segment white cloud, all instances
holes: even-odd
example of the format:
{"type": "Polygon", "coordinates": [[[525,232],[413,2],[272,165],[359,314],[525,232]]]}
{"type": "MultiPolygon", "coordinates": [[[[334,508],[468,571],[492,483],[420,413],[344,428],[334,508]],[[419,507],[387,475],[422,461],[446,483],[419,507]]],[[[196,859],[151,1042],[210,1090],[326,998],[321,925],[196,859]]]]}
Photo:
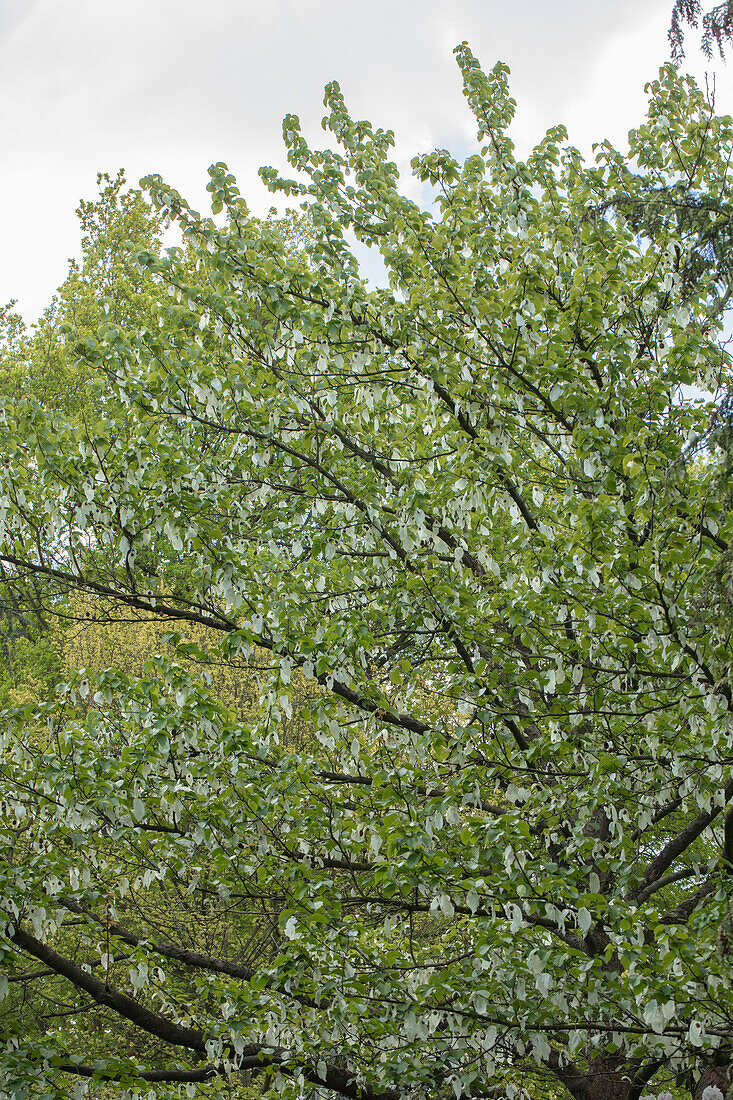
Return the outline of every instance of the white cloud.
{"type": "Polygon", "coordinates": [[[640,13],[639,18],[609,34],[596,55],[595,63],[583,89],[575,89],[574,97],[567,102],[564,120],[571,134],[571,138],[585,153],[592,142],[607,138],[619,148],[626,149],[628,130],[645,116],[647,97],[644,90],[645,84],[656,77],[659,68],[669,57],[666,37],[671,5],[664,0],[660,3],[647,5],[648,11],[640,13]]]}

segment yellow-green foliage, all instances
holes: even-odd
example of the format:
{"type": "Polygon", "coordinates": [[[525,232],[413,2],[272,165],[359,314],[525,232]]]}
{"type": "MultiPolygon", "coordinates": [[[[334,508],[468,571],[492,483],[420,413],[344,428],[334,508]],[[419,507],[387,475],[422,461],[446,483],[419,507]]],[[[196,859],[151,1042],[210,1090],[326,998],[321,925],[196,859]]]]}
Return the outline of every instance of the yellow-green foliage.
{"type": "MultiPolygon", "coordinates": [[[[104,620],[99,602],[87,597],[78,597],[67,607],[65,628],[61,637],[59,667],[61,678],[68,680],[75,671],[83,668],[93,675],[111,667],[130,677],[143,676],[145,662],[158,653],[173,657],[191,672],[200,674],[216,698],[244,721],[253,717],[258,706],[262,688],[269,677],[272,658],[264,651],[256,651],[250,661],[223,659],[218,651],[221,634],[198,623],[187,623],[184,644],[178,644],[170,623],[125,617],[104,620]]],[[[281,743],[292,749],[302,747],[309,742],[309,709],[323,691],[314,682],[308,680],[297,670],[293,670],[292,715],[280,713],[277,723],[281,743]]]]}
{"type": "Polygon", "coordinates": [[[23,706],[27,703],[52,698],[56,684],[61,677],[60,636],[57,630],[44,630],[35,622],[25,623],[20,627],[24,632],[12,628],[18,624],[7,612],[0,633],[0,706],[23,706]]]}
{"type": "MultiPolygon", "coordinates": [[[[72,605],[63,645],[62,662],[64,674],[68,677],[73,671],[83,668],[94,674],[112,667],[130,677],[143,676],[145,662],[157,654],[164,653],[171,657],[177,650],[170,640],[171,626],[166,622],[127,618],[99,620],[100,606],[93,601],[79,597],[72,605]]],[[[216,659],[215,648],[219,640],[217,633],[199,624],[190,624],[186,639],[212,655],[209,660],[199,662],[176,655],[181,662],[192,670],[200,669],[201,675],[208,674],[214,694],[242,718],[250,710],[257,692],[255,673],[244,667],[235,667],[216,659]]]]}

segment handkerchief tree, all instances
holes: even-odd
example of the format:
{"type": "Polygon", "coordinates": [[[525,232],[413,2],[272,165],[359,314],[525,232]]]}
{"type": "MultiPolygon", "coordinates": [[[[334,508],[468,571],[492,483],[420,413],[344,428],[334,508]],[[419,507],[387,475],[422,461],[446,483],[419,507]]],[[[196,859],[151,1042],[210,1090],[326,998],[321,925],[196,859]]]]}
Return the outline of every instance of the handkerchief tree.
{"type": "Polygon", "coordinates": [[[8,579],[42,578],[49,615],[73,598],[93,619],[166,619],[184,661],[152,654],[144,677],[82,672],[49,703],[8,713],[2,733],[0,1096],[65,1097],[85,1084],[153,1097],[270,1085],[291,1096],[334,1095],[370,1100],[552,1093],[582,1100],[628,1100],[677,1079],[728,1086],[733,1020],[725,929],[730,891],[720,856],[726,803],[733,797],[730,618],[722,614],[731,523],[715,440],[726,440],[727,410],[709,397],[729,385],[729,360],[720,339],[728,286],[733,125],[669,66],[650,87],[649,113],[624,156],[603,142],[589,165],[557,127],[522,162],[507,133],[514,109],[502,64],[485,74],[465,45],[456,50],[480,145],[462,164],[441,149],[413,161],[425,201],[407,199],[388,155],[394,136],[350,117],[336,84],[326,88],[328,148],[310,149],[294,116],[283,124],[294,180],[263,169],[266,185],[305,204],[308,230],[300,241],[251,218],[224,164],[210,169],[213,217],[202,217],[157,176],[145,182],[154,205],[182,231],[183,248],[136,259],[160,291],[155,317],[137,326],[104,325],[78,351],[99,377],[98,416],[68,425],[30,401],[4,407],[0,479],[1,557],[8,579]],[[207,687],[207,660],[227,660],[253,685],[251,706],[236,714],[207,687]],[[390,285],[370,288],[355,257],[354,240],[380,252],[390,285]],[[296,717],[308,735],[287,736],[296,717]]]}

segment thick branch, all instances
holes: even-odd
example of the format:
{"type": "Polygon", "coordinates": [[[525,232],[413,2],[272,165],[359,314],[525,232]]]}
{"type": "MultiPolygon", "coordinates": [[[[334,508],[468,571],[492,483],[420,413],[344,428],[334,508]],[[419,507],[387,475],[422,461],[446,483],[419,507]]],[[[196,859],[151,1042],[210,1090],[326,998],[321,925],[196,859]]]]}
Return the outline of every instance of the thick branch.
{"type": "Polygon", "coordinates": [[[205,1057],[205,1037],[203,1032],[180,1025],[153,1012],[129,996],[107,985],[21,928],[16,926],[15,932],[9,937],[15,945],[35,957],[76,986],[90,995],[97,1004],[107,1007],[148,1033],[171,1045],[182,1046],[194,1052],[200,1057],[205,1057]]]}
{"type": "MultiPolygon", "coordinates": [[[[210,1065],[197,1069],[180,1069],[136,1070],[136,1076],[140,1081],[155,1083],[203,1083],[219,1075],[219,1071],[214,1067],[210,1065]]],[[[56,1067],[62,1072],[88,1078],[94,1077],[98,1080],[113,1082],[121,1080],[123,1075],[118,1071],[108,1073],[92,1066],[64,1063],[56,1067]]],[[[130,1071],[126,1068],[124,1072],[125,1079],[129,1079],[130,1071]]]]}
{"type": "MultiPolygon", "coordinates": [[[[216,972],[246,981],[251,981],[258,972],[253,968],[232,961],[177,947],[175,945],[149,941],[145,937],[129,932],[116,922],[106,924],[106,920],[98,917],[88,909],[69,897],[60,897],[60,902],[69,910],[90,918],[102,927],[106,928],[111,935],[134,947],[141,946],[145,947],[154,953],[192,968],[216,972]]],[[[289,993],[291,998],[312,1008],[320,1007],[317,1001],[306,996],[289,993]]],[[[267,988],[274,988],[272,983],[268,982],[267,988]]]]}
{"type": "MultiPolygon", "coordinates": [[[[721,811],[720,807],[716,807],[708,811],[704,811],[699,814],[676,836],[671,838],[649,865],[642,881],[632,895],[634,897],[648,896],[648,888],[655,883],[680,854],[686,850],[708,827],[721,811]]],[[[724,786],[725,801],[730,800],[733,795],[733,778],[724,786]]]]}

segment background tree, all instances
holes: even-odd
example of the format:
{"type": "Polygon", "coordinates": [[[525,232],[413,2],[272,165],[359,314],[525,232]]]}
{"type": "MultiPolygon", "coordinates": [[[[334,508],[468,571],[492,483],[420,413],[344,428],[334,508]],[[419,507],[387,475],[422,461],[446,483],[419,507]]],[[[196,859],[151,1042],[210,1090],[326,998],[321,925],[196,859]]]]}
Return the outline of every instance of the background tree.
{"type": "MultiPolygon", "coordinates": [[[[105,401],[105,380],[79,362],[73,350],[76,340],[91,336],[103,320],[138,324],[151,316],[151,304],[158,295],[150,276],[142,275],[132,262],[133,251],[144,248],[156,254],[160,247],[160,218],[138,189],[127,188],[123,171],[114,176],[98,174],[99,197],[94,201],[82,200],[77,210],[81,231],[82,262],[70,261],[68,276],[52,303],[37,323],[28,328],[9,303],[0,313],[0,393],[10,401],[37,400],[44,408],[72,419],[78,427],[99,420],[105,401]]],[[[57,628],[61,609],[57,586],[29,578],[22,591],[4,581],[4,571],[0,569],[0,698],[5,702],[51,695],[61,673],[62,632],[57,628]]]]}
{"type": "Polygon", "coordinates": [[[122,169],[114,178],[103,172],[98,175],[99,196],[95,201],[82,200],[76,210],[81,230],[82,261],[70,260],[68,276],[38,323],[28,329],[10,306],[4,309],[0,383],[4,395],[17,401],[31,396],[45,406],[77,420],[83,415],[95,415],[102,379],[86,371],[73,352],[76,340],[93,336],[101,322],[141,324],[151,317],[151,306],[159,292],[149,276],[132,263],[134,252],[143,249],[157,255],[161,246],[161,220],[139,189],[127,187],[122,169]]]}
{"type": "Polygon", "coordinates": [[[675,0],[668,35],[672,50],[672,56],[678,62],[684,55],[684,46],[685,24],[693,28],[697,28],[702,16],[702,38],[701,47],[705,56],[711,60],[713,52],[713,45],[717,46],[720,56],[724,56],[725,49],[733,36],[733,3],[729,0],[725,0],[704,12],[700,0],[675,0]]]}
{"type": "Polygon", "coordinates": [[[729,965],[716,943],[730,900],[719,862],[721,812],[732,797],[730,626],[700,613],[711,570],[727,550],[731,520],[718,495],[713,458],[700,452],[712,406],[683,399],[689,385],[715,391],[730,375],[720,340],[720,266],[694,268],[707,218],[638,220],[633,212],[657,190],[728,202],[733,123],[716,117],[694,84],[667,66],[651,86],[648,121],[632,134],[628,161],[604,142],[589,167],[558,127],[521,163],[506,132],[514,110],[503,65],[485,75],[465,45],[457,53],[482,150],[461,165],[443,150],[415,160],[414,172],[437,192],[430,212],[400,194],[390,134],[350,118],[337,85],[327,87],[325,124],[339,148],[311,151],[291,115],[283,126],[296,181],[262,172],[271,189],[303,197],[311,226],[304,249],[284,249],[276,226],[251,219],[224,165],[211,168],[212,219],[201,217],[156,176],[146,183],[156,209],[179,224],[186,248],[137,258],[162,294],[147,325],[100,324],[83,357],[107,382],[105,418],[80,428],[31,403],[3,411],[2,562],[21,587],[30,576],[82,595],[99,619],[134,615],[174,624],[182,658],[207,657],[195,628],[220,637],[215,654],[237,666],[268,656],[251,714],[237,714],[214,696],[195,670],[161,655],[138,678],[112,671],[73,678],[53,704],[20,707],[7,719],[2,762],[0,889],[7,1002],[0,1073],[7,1096],[31,1087],[60,1098],[75,1078],[162,1095],[184,1083],[192,1090],[255,1069],[293,1097],[321,1088],[352,1098],[487,1096],[554,1087],[580,1100],[631,1100],[687,1069],[727,1086],[733,1036],[729,965]],[[297,672],[315,686],[306,712],[313,739],[293,750],[284,737],[297,672]],[[350,232],[385,258],[390,288],[369,290],[347,243],[350,232]],[[270,921],[272,951],[249,958],[245,935],[270,921]],[[204,948],[180,913],[194,907],[217,936],[204,948]],[[33,1006],[38,1030],[17,1024],[20,998],[33,1006]]]}

